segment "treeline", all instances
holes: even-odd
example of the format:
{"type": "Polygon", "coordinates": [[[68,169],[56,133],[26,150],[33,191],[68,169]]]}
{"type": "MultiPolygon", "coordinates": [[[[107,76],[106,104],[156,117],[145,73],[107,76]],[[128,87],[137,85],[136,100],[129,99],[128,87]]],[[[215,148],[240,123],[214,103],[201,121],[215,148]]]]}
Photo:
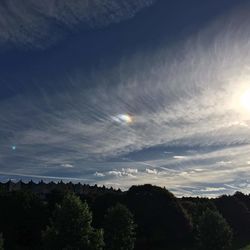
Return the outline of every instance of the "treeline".
{"type": "Polygon", "coordinates": [[[3,186],[0,190],[0,249],[13,249],[80,250],[174,250],[192,250],[197,249],[211,250],[236,249],[250,242],[250,196],[238,192],[231,196],[222,196],[215,199],[201,198],[177,198],[166,189],[151,185],[133,186],[127,191],[123,192],[110,189],[86,186],[88,191],[77,192],[59,183],[47,192],[38,193],[26,188],[17,190],[10,190],[3,186]]]}

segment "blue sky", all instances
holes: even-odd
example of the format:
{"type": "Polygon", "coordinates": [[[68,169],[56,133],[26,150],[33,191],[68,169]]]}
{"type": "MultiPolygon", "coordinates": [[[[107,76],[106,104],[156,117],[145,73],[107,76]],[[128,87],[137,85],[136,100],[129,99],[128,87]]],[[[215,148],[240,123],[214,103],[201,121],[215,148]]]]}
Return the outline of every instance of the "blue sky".
{"type": "Polygon", "coordinates": [[[65,1],[8,0],[0,2],[0,180],[61,180],[103,185],[125,189],[134,184],[150,183],[166,187],[177,195],[202,195],[211,197],[224,193],[234,193],[237,189],[248,193],[250,189],[250,58],[249,3],[243,0],[189,0],[121,0],[65,1]]]}

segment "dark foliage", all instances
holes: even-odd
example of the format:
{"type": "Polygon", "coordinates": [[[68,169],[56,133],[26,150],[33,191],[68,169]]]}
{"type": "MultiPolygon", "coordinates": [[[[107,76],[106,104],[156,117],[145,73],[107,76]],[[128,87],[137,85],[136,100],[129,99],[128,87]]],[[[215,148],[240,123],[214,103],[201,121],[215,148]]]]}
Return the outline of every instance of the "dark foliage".
{"type": "Polygon", "coordinates": [[[48,215],[46,207],[42,201],[35,195],[29,192],[21,191],[15,191],[11,193],[0,193],[0,231],[3,232],[4,237],[5,241],[5,249],[39,249],[39,242],[41,242],[41,232],[46,226],[48,222],[48,215]]]}
{"type": "Polygon", "coordinates": [[[230,249],[232,241],[232,231],[230,227],[226,221],[219,212],[212,210],[208,209],[207,208],[199,218],[198,225],[198,243],[199,249],[206,250],[226,250],[230,249]]]}
{"type": "MultiPolygon", "coordinates": [[[[149,185],[133,186],[127,191],[123,192],[109,188],[61,182],[57,184],[53,183],[45,184],[42,180],[39,184],[18,182],[19,183],[8,182],[0,185],[0,227],[4,240],[4,249],[8,250],[71,249],[79,249],[94,250],[103,248],[103,236],[108,250],[132,249],[134,243],[134,250],[164,250],[169,249],[173,250],[226,249],[229,245],[231,237],[231,229],[233,233],[233,249],[237,249],[242,245],[250,242],[250,196],[238,192],[231,196],[223,196],[215,199],[201,198],[177,198],[164,188],[149,185]],[[211,245],[212,241],[216,245],[211,245]],[[116,206],[117,202],[121,205],[116,206]]],[[[0,238],[0,250],[3,244],[0,238]]]]}
{"type": "Polygon", "coordinates": [[[250,212],[247,207],[243,200],[237,198],[237,196],[223,196],[219,198],[214,200],[214,202],[217,207],[219,211],[227,221],[232,228],[234,232],[234,236],[237,241],[240,242],[248,242],[250,238],[250,212]]]}
{"type": "Polygon", "coordinates": [[[63,199],[60,205],[55,208],[54,216],[51,225],[44,231],[43,236],[44,249],[51,250],[71,249],[84,250],[101,250],[104,244],[103,239],[102,230],[94,230],[91,225],[92,221],[92,215],[86,202],[82,202],[78,197],[73,194],[67,194],[63,199]]]}
{"type": "Polygon", "coordinates": [[[148,185],[141,186],[132,186],[127,193],[127,203],[129,208],[135,217],[135,220],[138,226],[138,234],[137,249],[163,249],[167,247],[174,249],[175,246],[179,250],[181,244],[186,244],[191,232],[192,228],[191,222],[183,208],[173,194],[165,189],[159,187],[148,185]]]}
{"type": "Polygon", "coordinates": [[[135,225],[133,220],[133,216],[129,210],[123,205],[119,204],[117,204],[117,205],[108,209],[107,213],[105,217],[104,225],[105,237],[105,242],[106,244],[105,249],[110,250],[132,250],[134,249],[135,237],[135,225]]]}
{"type": "Polygon", "coordinates": [[[4,240],[2,234],[0,234],[0,250],[4,250],[4,240]]]}
{"type": "Polygon", "coordinates": [[[104,194],[99,196],[91,203],[89,203],[92,209],[93,213],[93,225],[97,227],[103,228],[104,226],[104,217],[107,210],[118,203],[120,203],[124,204],[124,195],[123,195],[119,193],[106,193],[104,194]]]}

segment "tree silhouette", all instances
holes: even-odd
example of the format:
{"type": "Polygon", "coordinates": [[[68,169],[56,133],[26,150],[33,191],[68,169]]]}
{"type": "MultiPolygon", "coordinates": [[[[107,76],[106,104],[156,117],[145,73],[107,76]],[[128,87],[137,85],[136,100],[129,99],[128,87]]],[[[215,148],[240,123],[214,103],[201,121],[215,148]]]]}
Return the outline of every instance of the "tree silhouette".
{"type": "MultiPolygon", "coordinates": [[[[233,248],[237,249],[250,243],[250,196],[237,191],[233,196],[225,195],[212,199],[197,197],[187,197],[177,198],[165,188],[149,185],[133,186],[127,191],[123,192],[96,186],[69,183],[65,184],[61,182],[58,184],[41,182],[37,184],[31,182],[27,184],[19,182],[15,183],[0,183],[0,232],[4,237],[4,249],[23,249],[69,250],[100,250],[104,248],[103,236],[107,244],[106,250],[127,250],[133,248],[137,250],[163,250],[167,249],[176,250],[184,249],[215,250],[224,250],[228,248],[232,239],[231,227],[233,231],[233,248]],[[104,235],[102,230],[96,230],[93,228],[105,228],[104,235]],[[136,225],[136,241],[134,224],[133,219],[136,225]],[[88,204],[93,212],[93,217],[89,209],[88,204]],[[70,193],[75,192],[77,197],[70,193]],[[115,205],[119,203],[124,205],[115,205]]],[[[3,242],[0,236],[0,246],[3,242]]]]}
{"type": "Polygon", "coordinates": [[[4,242],[2,234],[0,234],[0,250],[4,250],[4,242]]]}
{"type": "Polygon", "coordinates": [[[206,209],[199,219],[198,230],[198,237],[200,247],[199,249],[209,250],[213,249],[214,250],[225,250],[230,248],[232,241],[232,232],[230,227],[226,221],[219,212],[213,210],[207,209],[206,209]]]}
{"type": "Polygon", "coordinates": [[[240,198],[240,194],[239,193],[233,196],[228,196],[224,195],[214,201],[219,211],[222,215],[227,221],[232,229],[233,229],[235,238],[240,242],[249,242],[250,238],[250,212],[246,204],[242,198],[240,198]]]}
{"type": "Polygon", "coordinates": [[[118,204],[110,209],[109,208],[105,217],[104,232],[106,247],[107,250],[130,250],[134,249],[135,235],[135,226],[131,212],[123,205],[119,204],[118,204]]]}
{"type": "Polygon", "coordinates": [[[22,191],[14,191],[14,192],[2,194],[0,196],[0,232],[3,232],[4,238],[4,244],[6,249],[16,249],[17,245],[19,249],[37,249],[41,240],[41,231],[45,229],[48,222],[47,217],[46,209],[44,203],[35,195],[30,192],[22,191]]]}
{"type": "Polygon", "coordinates": [[[173,194],[163,188],[147,184],[140,186],[133,186],[128,190],[127,194],[128,206],[130,210],[134,215],[137,226],[138,224],[137,236],[137,240],[136,244],[139,249],[175,249],[173,248],[181,249],[182,247],[187,245],[187,240],[191,233],[192,227],[189,217],[181,205],[173,194]]]}
{"type": "Polygon", "coordinates": [[[67,194],[62,201],[61,205],[57,205],[51,225],[46,230],[44,233],[44,245],[45,249],[49,249],[53,250],[60,249],[68,250],[72,249],[83,250],[101,250],[104,244],[103,241],[103,234],[102,230],[94,230],[91,225],[92,221],[92,215],[86,202],[82,203],[80,199],[76,196],[72,194],[67,194]]]}

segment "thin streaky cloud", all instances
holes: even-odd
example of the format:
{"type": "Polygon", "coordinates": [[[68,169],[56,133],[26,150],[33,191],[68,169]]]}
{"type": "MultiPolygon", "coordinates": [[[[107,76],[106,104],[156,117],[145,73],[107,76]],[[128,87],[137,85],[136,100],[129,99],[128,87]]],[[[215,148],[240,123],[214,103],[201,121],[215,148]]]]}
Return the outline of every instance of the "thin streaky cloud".
{"type": "MultiPolygon", "coordinates": [[[[46,64],[39,75],[37,68],[46,63],[51,57],[44,53],[44,59],[34,60],[34,65],[23,72],[16,66],[3,72],[3,76],[13,73],[8,82],[9,88],[1,90],[12,90],[10,95],[6,94],[0,101],[0,167],[2,175],[25,176],[33,178],[45,178],[85,180],[91,183],[117,183],[125,189],[134,184],[150,183],[168,187],[177,192],[211,195],[215,192],[232,192],[231,185],[240,188],[239,183],[247,183],[249,166],[250,130],[250,114],[247,108],[242,106],[241,97],[249,89],[250,75],[250,42],[248,4],[244,10],[236,8],[210,22],[203,23],[199,30],[185,33],[181,39],[177,36],[168,42],[145,49],[142,45],[135,53],[126,53],[128,44],[118,44],[122,49],[114,48],[118,55],[115,59],[109,54],[96,62],[93,54],[93,64],[86,66],[78,57],[71,61],[65,56],[72,52],[70,43],[65,47],[67,53],[58,54],[58,44],[54,42],[55,50],[51,47],[52,57],[58,57],[67,70],[63,71],[55,65],[52,78],[46,64]],[[26,85],[18,84],[30,80],[26,85]]],[[[39,3],[34,0],[29,0],[19,7],[16,0],[11,0],[4,6],[0,3],[0,27],[0,43],[10,42],[10,46],[38,47],[43,44],[46,52],[47,36],[55,27],[43,19],[52,19],[72,32],[83,32],[77,28],[84,24],[91,30],[91,34],[106,34],[110,31],[106,25],[117,23],[116,29],[120,28],[119,22],[132,17],[140,10],[152,5],[154,1],[123,1],[119,3],[95,0],[87,5],[87,1],[78,1],[74,3],[54,1],[39,3]],[[17,21],[25,24],[22,31],[17,26],[17,21]],[[118,14],[112,17],[108,14],[114,11],[118,14]],[[5,13],[5,7],[12,11],[5,13]]],[[[22,50],[18,62],[26,63],[22,50]]],[[[28,51],[27,54],[36,57],[38,52],[28,51]]],[[[12,65],[9,58],[5,58],[7,65],[12,65]]],[[[56,31],[53,40],[59,37],[56,31]]],[[[107,41],[114,39],[108,36],[107,41]]],[[[246,185],[241,189],[248,190],[246,185]]],[[[76,41],[78,36],[72,36],[76,41]]],[[[105,48],[105,43],[99,45],[105,48]]],[[[158,29],[166,30],[163,26],[158,29]]]]}

